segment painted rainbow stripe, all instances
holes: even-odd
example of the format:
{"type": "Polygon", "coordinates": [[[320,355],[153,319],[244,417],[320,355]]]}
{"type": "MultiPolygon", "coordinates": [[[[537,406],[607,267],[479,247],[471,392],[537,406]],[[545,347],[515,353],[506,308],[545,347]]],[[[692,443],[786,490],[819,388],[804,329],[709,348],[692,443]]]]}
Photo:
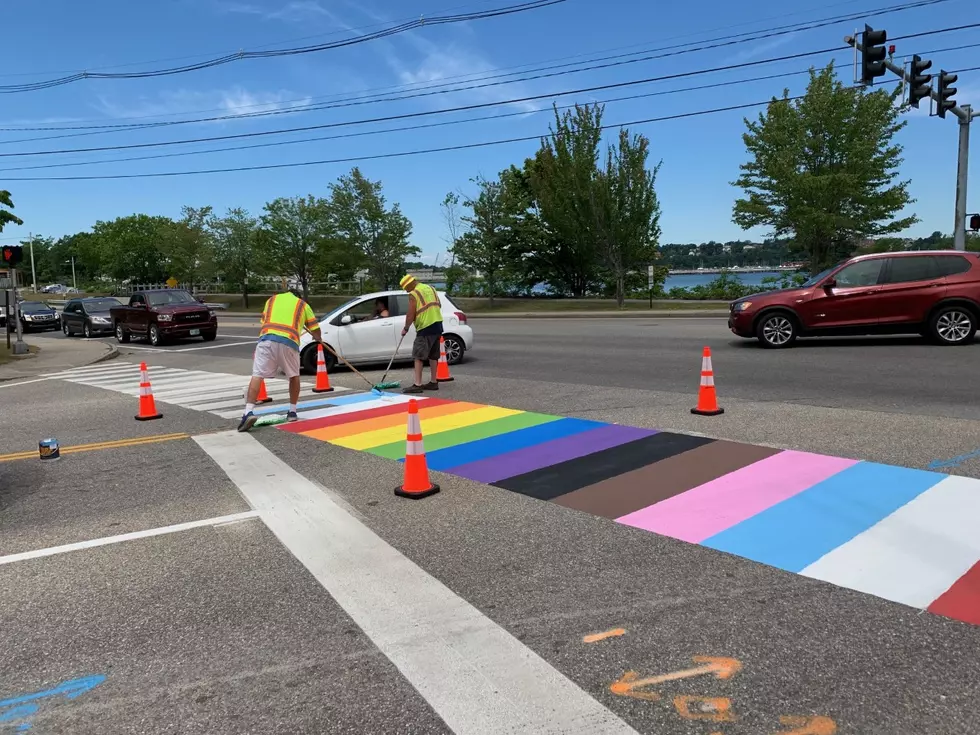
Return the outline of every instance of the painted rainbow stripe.
{"type": "MultiPolygon", "coordinates": [[[[478,481],[692,543],[980,626],[980,480],[816,454],[771,448],[424,396],[418,399],[429,468],[478,481]]],[[[337,397],[279,429],[392,459],[403,459],[408,396],[365,394],[337,397]]]]}

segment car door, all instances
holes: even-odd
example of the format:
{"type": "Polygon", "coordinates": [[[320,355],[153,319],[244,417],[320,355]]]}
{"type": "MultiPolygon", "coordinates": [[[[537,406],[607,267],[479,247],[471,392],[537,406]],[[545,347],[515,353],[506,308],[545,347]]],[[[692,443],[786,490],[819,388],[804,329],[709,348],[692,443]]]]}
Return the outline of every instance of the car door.
{"type": "Polygon", "coordinates": [[[352,362],[358,361],[362,362],[389,359],[395,348],[396,340],[395,319],[391,316],[373,319],[375,298],[368,298],[350,307],[335,320],[338,333],[339,348],[346,359],[352,362]]]}
{"type": "Polygon", "coordinates": [[[80,302],[74,300],[68,302],[63,309],[61,317],[63,325],[67,325],[68,329],[73,333],[80,332],[80,325],[77,320],[77,311],[80,310],[80,302]]]}
{"type": "Polygon", "coordinates": [[[802,305],[799,310],[807,327],[813,330],[843,328],[876,325],[879,317],[877,298],[880,290],[879,281],[882,270],[883,258],[856,261],[845,266],[816,286],[811,298],[802,305]]]}
{"type": "MultiPolygon", "coordinates": [[[[406,292],[405,294],[398,294],[389,302],[393,302],[394,310],[396,317],[396,332],[400,338],[400,327],[404,326],[404,319],[409,309],[409,296],[406,292]]],[[[416,333],[413,324],[402,341],[398,351],[398,357],[407,359],[411,358],[413,345],[416,333]]]]}
{"type": "Polygon", "coordinates": [[[879,323],[883,326],[890,324],[916,324],[924,322],[929,311],[944,295],[947,289],[945,278],[935,257],[928,255],[904,255],[885,258],[880,291],[876,296],[879,312],[879,323]]]}
{"type": "Polygon", "coordinates": [[[149,323],[149,308],[144,294],[134,294],[131,298],[129,312],[126,317],[128,330],[137,334],[144,334],[147,332],[149,323]]]}

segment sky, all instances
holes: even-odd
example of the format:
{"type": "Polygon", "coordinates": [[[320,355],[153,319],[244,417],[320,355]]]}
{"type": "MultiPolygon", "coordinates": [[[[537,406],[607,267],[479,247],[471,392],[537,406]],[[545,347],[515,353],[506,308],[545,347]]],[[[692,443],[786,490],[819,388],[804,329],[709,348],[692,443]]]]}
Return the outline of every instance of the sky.
{"type": "MultiPolygon", "coordinates": [[[[662,207],[662,243],[763,238],[766,230],[743,231],[730,221],[737,190],[731,185],[745,159],[743,117],[755,117],[764,107],[689,115],[805,91],[808,67],[836,60],[843,82],[853,81],[853,52],[841,40],[866,21],[896,38],[980,21],[975,0],[938,0],[925,7],[885,12],[910,0],[729,2],[671,3],[634,0],[567,0],[540,9],[466,22],[432,23],[371,40],[303,54],[240,60],[195,71],[134,79],[83,79],[69,84],[0,94],[0,189],[9,189],[24,226],[6,226],[0,242],[13,243],[32,234],[56,237],[90,229],[93,223],[139,212],[178,217],[182,206],[244,207],[256,215],[274,197],[329,194],[328,185],[356,165],[371,179],[382,181],[388,203],[398,203],[413,224],[412,240],[429,263],[445,263],[448,236],[440,204],[448,192],[474,193],[473,177],[491,176],[533,154],[553,119],[552,105],[607,101],[604,117],[611,137],[622,122],[651,140],[651,164],[662,161],[656,184],[662,207]],[[112,180],[28,181],[16,179],[196,171],[302,163],[274,169],[112,180]],[[668,80],[632,84],[628,82],[829,49],[838,51],[668,80]],[[856,12],[862,18],[791,33],[778,28],[821,21],[856,12]],[[41,151],[145,145],[141,148],[38,155],[41,151]],[[385,158],[380,156],[517,139],[526,140],[385,158]],[[149,145],[225,136],[225,140],[149,145]],[[684,53],[663,57],[665,46],[684,53]],[[301,132],[276,131],[316,126],[301,132]]],[[[0,88],[53,80],[81,71],[109,73],[147,72],[194,64],[240,51],[268,51],[343,41],[418,21],[508,7],[515,0],[402,0],[162,0],[158,2],[49,0],[12,4],[4,12],[6,34],[0,49],[0,88]]],[[[924,103],[898,137],[905,148],[901,176],[911,180],[912,210],[922,220],[907,235],[953,230],[957,137],[956,118],[929,117],[924,103]]],[[[917,52],[933,60],[933,72],[976,66],[980,27],[896,41],[896,62],[917,52]]],[[[957,101],[980,107],[980,70],[959,75],[957,101]]],[[[969,211],[980,211],[980,150],[972,155],[969,211]]]]}

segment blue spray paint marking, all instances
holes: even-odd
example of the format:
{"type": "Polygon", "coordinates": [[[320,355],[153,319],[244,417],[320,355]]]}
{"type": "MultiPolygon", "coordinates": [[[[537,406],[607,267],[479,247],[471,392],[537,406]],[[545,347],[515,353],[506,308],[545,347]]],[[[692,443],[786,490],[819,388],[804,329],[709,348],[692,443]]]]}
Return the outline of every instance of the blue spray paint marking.
{"type": "Polygon", "coordinates": [[[23,732],[29,730],[32,725],[28,720],[40,710],[39,705],[32,703],[38,700],[53,697],[60,695],[69,700],[75,699],[105,681],[107,677],[103,675],[91,675],[84,677],[64,682],[51,689],[15,697],[0,701],[0,728],[12,725],[16,721],[22,721],[15,728],[17,732],[23,732]]]}
{"type": "Polygon", "coordinates": [[[935,470],[944,468],[957,466],[970,459],[980,457],[980,450],[975,450],[975,451],[946,460],[934,460],[927,465],[927,469],[931,470],[935,470]]]}

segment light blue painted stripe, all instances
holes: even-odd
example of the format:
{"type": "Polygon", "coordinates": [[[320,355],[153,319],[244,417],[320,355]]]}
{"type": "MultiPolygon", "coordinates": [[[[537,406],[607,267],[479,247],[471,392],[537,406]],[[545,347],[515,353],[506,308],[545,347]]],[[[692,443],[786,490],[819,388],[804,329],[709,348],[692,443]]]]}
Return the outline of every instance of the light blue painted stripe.
{"type": "MultiPolygon", "coordinates": [[[[377,399],[379,395],[371,393],[354,395],[346,395],[309,401],[301,402],[297,404],[298,410],[328,406],[335,406],[348,405],[377,399]]],[[[261,415],[277,413],[282,413],[288,409],[288,404],[283,404],[254,410],[254,415],[261,415]]]]}
{"type": "Polygon", "coordinates": [[[452,467],[477,461],[544,442],[584,432],[605,425],[601,422],[572,418],[562,418],[557,420],[427,453],[427,464],[429,469],[450,471],[452,467]]]}
{"type": "Polygon", "coordinates": [[[704,541],[702,545],[792,572],[799,572],[837,547],[851,540],[947,477],[943,474],[861,461],[806,490],[704,541]]]}

